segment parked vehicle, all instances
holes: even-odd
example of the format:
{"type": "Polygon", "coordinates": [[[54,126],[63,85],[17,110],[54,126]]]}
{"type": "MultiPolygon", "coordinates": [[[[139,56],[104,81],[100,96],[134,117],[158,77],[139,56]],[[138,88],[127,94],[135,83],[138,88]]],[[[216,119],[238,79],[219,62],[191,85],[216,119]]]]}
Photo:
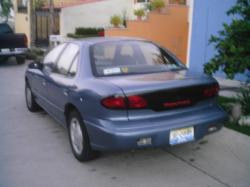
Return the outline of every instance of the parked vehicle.
{"type": "Polygon", "coordinates": [[[26,72],[26,99],[28,109],[32,112],[38,111],[39,105],[58,121],[67,128],[73,153],[79,161],[86,161],[92,158],[96,151],[124,150],[148,147],[171,146],[201,139],[206,135],[220,130],[227,117],[226,113],[218,106],[215,99],[220,89],[216,80],[205,75],[196,74],[187,69],[177,58],[168,51],[151,42],[138,39],[120,38],[94,38],[84,40],[65,43],[56,47],[46,55],[43,61],[30,64],[26,72]]]}
{"type": "Polygon", "coordinates": [[[18,64],[22,64],[25,62],[25,58],[27,50],[27,38],[25,34],[15,34],[8,24],[3,23],[1,24],[0,25],[0,59],[2,59],[7,60],[8,58],[13,56],[16,57],[17,62],[18,64]]]}

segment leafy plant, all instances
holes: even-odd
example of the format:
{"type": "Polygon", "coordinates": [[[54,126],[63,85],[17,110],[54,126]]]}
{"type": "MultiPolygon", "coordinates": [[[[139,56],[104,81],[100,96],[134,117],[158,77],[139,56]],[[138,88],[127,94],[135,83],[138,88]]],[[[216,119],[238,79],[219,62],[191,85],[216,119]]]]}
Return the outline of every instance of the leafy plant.
{"type": "Polygon", "coordinates": [[[233,21],[229,24],[223,24],[224,29],[219,32],[219,36],[211,36],[209,43],[214,44],[217,51],[217,53],[208,63],[204,65],[204,69],[205,73],[210,74],[210,75],[221,69],[224,71],[228,78],[233,79],[237,73],[243,73],[247,70],[250,70],[250,10],[250,0],[238,0],[235,6],[232,7],[227,13],[228,16],[234,16],[233,21]]]}
{"type": "Polygon", "coordinates": [[[164,8],[165,6],[165,1],[161,0],[152,0],[150,4],[151,4],[151,6],[152,10],[164,8]]]}
{"type": "Polygon", "coordinates": [[[45,6],[45,0],[33,0],[33,5],[35,9],[40,9],[45,6]]]}
{"type": "Polygon", "coordinates": [[[145,16],[145,12],[144,9],[136,9],[135,11],[134,9],[134,14],[139,17],[141,17],[145,16]]]}
{"type": "Polygon", "coordinates": [[[151,11],[153,10],[152,3],[148,3],[145,5],[146,9],[146,10],[151,11]]]}
{"type": "Polygon", "coordinates": [[[100,31],[101,32],[105,30],[102,28],[89,28],[79,27],[75,29],[75,34],[78,35],[98,35],[100,31]]]}
{"type": "Polygon", "coordinates": [[[104,32],[104,29],[102,28],[89,28],[79,27],[75,29],[75,33],[69,33],[68,32],[67,37],[72,38],[85,38],[90,37],[103,36],[104,32]]]}
{"type": "Polygon", "coordinates": [[[121,16],[117,15],[113,15],[110,20],[110,22],[113,26],[118,27],[121,23],[122,25],[122,20],[121,16]]]}
{"type": "Polygon", "coordinates": [[[0,0],[0,16],[7,18],[5,20],[5,22],[8,22],[9,14],[10,16],[11,9],[13,5],[12,6],[12,1],[10,0],[0,0]]]}
{"type": "Polygon", "coordinates": [[[241,89],[240,93],[238,95],[238,101],[241,105],[243,114],[246,115],[250,115],[250,88],[248,87],[249,88],[245,88],[241,89]]]}

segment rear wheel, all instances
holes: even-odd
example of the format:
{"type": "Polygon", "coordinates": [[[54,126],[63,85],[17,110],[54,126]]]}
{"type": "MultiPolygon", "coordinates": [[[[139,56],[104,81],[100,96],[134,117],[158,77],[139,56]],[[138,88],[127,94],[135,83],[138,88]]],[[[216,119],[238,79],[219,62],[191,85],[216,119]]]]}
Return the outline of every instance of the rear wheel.
{"type": "Polygon", "coordinates": [[[90,160],[94,158],[95,157],[95,153],[91,148],[89,139],[87,131],[82,119],[81,115],[76,111],[71,111],[68,117],[68,131],[70,142],[71,148],[75,158],[81,162],[85,162],[90,160]]]}
{"type": "Polygon", "coordinates": [[[0,57],[0,62],[4,62],[8,61],[8,57],[0,57]]]}
{"type": "Polygon", "coordinates": [[[30,112],[35,112],[39,110],[40,108],[38,104],[36,102],[34,96],[28,83],[26,83],[25,88],[25,93],[26,103],[27,107],[30,112]]]}
{"type": "Polygon", "coordinates": [[[25,57],[16,57],[17,64],[24,64],[25,60],[25,57]]]}

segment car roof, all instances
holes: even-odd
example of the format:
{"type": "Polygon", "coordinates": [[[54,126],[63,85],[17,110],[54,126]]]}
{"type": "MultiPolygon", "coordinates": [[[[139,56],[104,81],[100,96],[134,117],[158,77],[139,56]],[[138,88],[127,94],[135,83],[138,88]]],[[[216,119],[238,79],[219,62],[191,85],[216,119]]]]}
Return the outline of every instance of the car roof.
{"type": "Polygon", "coordinates": [[[69,41],[73,43],[84,44],[92,45],[105,42],[112,42],[129,41],[148,41],[146,40],[141,38],[131,37],[91,37],[93,38],[88,38],[77,40],[69,41]]]}

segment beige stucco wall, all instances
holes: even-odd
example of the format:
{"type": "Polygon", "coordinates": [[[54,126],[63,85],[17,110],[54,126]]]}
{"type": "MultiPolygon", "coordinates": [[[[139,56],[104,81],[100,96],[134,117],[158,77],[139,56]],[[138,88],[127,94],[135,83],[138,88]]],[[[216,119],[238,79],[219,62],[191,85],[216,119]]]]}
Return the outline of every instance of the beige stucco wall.
{"type": "Polygon", "coordinates": [[[134,0],[103,0],[105,1],[100,1],[92,3],[85,4],[71,7],[63,8],[61,12],[60,23],[60,27],[61,35],[65,36],[69,33],[73,33],[74,32],[76,27],[106,27],[110,26],[110,17],[115,14],[117,14],[122,15],[124,11],[126,11],[129,18],[133,16],[133,12],[134,0]]]}
{"type": "Polygon", "coordinates": [[[15,0],[13,2],[14,6],[14,10],[15,14],[14,18],[15,24],[14,23],[15,27],[15,32],[18,33],[22,33],[26,34],[26,35],[28,39],[28,45],[30,46],[31,37],[30,26],[30,20],[29,16],[30,8],[28,5],[28,12],[26,13],[19,13],[17,10],[17,1],[15,0]]]}

